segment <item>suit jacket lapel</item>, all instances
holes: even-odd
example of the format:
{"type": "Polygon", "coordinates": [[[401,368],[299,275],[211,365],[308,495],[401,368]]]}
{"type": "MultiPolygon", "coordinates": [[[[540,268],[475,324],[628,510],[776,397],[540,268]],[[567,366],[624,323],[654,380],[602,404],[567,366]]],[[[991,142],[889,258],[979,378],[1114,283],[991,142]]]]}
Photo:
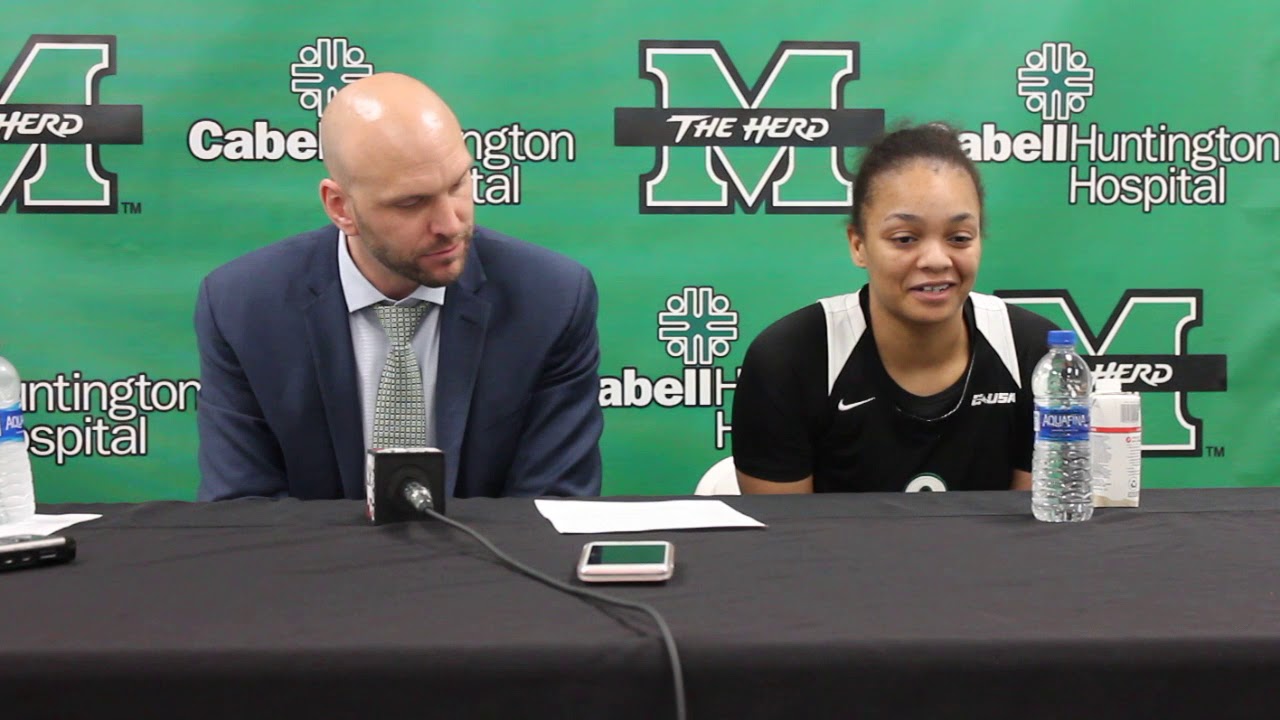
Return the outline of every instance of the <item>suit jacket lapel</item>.
{"type": "Polygon", "coordinates": [[[446,461],[446,494],[455,495],[464,432],[467,422],[490,311],[490,303],[478,294],[486,278],[473,241],[462,277],[448,288],[441,312],[440,343],[436,383],[436,442],[444,452],[446,461]]]}
{"type": "MultiPolygon", "coordinates": [[[[306,324],[316,373],[344,496],[348,498],[364,497],[362,412],[357,391],[358,382],[346,303],[337,269],[336,227],[330,241],[319,243],[312,259],[308,283],[313,296],[305,306],[306,324]]],[[[300,422],[309,422],[313,419],[303,418],[300,422]]]]}

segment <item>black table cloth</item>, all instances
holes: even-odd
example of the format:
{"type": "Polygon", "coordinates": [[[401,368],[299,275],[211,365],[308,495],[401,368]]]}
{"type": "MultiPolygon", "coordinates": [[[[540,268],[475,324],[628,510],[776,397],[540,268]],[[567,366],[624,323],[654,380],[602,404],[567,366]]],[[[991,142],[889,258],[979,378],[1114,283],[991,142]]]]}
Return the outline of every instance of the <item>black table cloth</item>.
{"type": "MultiPolygon", "coordinates": [[[[602,587],[619,597],[651,603],[670,623],[682,656],[690,718],[1013,718],[1280,717],[1280,488],[1148,491],[1139,509],[1100,509],[1089,523],[1052,526],[1031,519],[1028,493],[935,493],[723,498],[769,528],[559,536],[526,499],[452,501],[449,516],[481,531],[510,554],[571,583],[578,551],[588,539],[670,539],[676,544],[677,575],[665,585],[602,587]]],[[[0,573],[0,717],[345,718],[668,718],[673,714],[670,673],[657,629],[647,615],[571,597],[515,573],[462,533],[430,520],[373,528],[358,501],[240,500],[214,504],[176,503],[41,506],[40,512],[102,512],[104,518],[66,530],[79,542],[79,557],[69,565],[0,573]]]]}

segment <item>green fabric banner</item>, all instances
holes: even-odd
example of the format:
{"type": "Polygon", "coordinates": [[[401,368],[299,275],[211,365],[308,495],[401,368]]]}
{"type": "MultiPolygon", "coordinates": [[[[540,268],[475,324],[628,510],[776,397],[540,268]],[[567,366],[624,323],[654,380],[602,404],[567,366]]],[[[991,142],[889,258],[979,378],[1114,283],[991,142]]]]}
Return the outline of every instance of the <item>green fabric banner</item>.
{"type": "Polygon", "coordinates": [[[1077,331],[1096,371],[1143,393],[1146,487],[1273,485],[1272,430],[1280,424],[1279,291],[1270,244],[1280,233],[1280,4],[1229,1],[1211,5],[1067,0],[1038,2],[675,2],[426,4],[105,2],[81,0],[7,5],[0,40],[0,350],[23,374],[38,498],[47,502],[194,498],[198,372],[191,318],[198,282],[210,269],[249,250],[326,222],[318,200],[317,121],[325,102],[343,84],[376,71],[402,71],[433,85],[458,112],[476,161],[472,182],[479,223],[568,254],[591,268],[599,285],[605,494],[690,493],[705,469],[729,453],[734,379],[747,344],[769,323],[808,302],[857,289],[866,277],[849,260],[843,225],[858,148],[897,120],[943,120],[958,126],[987,183],[987,237],[977,290],[1003,295],[1077,331]]]}

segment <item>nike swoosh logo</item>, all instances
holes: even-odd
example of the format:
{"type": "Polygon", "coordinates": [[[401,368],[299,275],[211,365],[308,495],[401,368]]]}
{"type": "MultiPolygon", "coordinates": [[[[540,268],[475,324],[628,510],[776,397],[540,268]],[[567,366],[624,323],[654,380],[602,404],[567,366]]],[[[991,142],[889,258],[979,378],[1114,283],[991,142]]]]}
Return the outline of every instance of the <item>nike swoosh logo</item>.
{"type": "Polygon", "coordinates": [[[858,402],[847,404],[843,401],[838,401],[838,410],[843,412],[857,407],[873,401],[875,398],[874,396],[858,402]]]}

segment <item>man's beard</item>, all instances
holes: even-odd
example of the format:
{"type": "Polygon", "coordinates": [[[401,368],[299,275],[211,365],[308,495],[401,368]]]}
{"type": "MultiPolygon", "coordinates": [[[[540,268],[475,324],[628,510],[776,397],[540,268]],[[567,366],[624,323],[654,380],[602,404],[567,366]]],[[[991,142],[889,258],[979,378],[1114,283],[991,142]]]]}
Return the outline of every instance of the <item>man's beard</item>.
{"type": "Polygon", "coordinates": [[[366,243],[366,247],[372,256],[385,267],[400,276],[427,287],[441,287],[449,285],[460,276],[464,268],[474,231],[474,225],[468,225],[463,231],[442,242],[437,242],[432,251],[442,250],[456,243],[462,243],[461,254],[449,268],[432,272],[421,267],[417,262],[421,256],[417,255],[409,258],[393,257],[385,244],[380,241],[373,243],[366,243]]]}

